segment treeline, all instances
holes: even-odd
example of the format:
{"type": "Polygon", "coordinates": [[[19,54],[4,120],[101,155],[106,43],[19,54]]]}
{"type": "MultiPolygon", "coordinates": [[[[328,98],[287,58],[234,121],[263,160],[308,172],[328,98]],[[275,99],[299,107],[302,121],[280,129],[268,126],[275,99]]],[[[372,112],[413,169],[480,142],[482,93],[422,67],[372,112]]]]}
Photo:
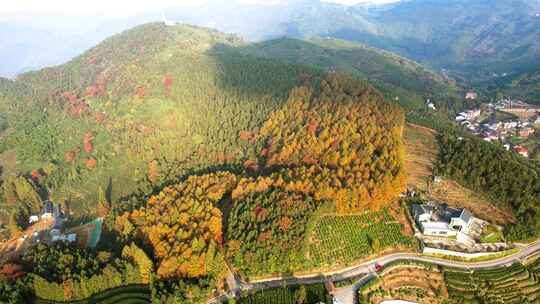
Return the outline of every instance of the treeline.
{"type": "Polygon", "coordinates": [[[511,209],[519,221],[518,225],[512,226],[509,230],[509,234],[512,239],[524,239],[538,235],[540,231],[540,224],[538,220],[540,203],[540,166],[513,153],[505,151],[503,147],[487,143],[472,137],[460,137],[450,133],[443,133],[438,137],[439,147],[438,171],[443,175],[451,177],[473,189],[487,193],[495,201],[500,203],[501,207],[511,209]]]}

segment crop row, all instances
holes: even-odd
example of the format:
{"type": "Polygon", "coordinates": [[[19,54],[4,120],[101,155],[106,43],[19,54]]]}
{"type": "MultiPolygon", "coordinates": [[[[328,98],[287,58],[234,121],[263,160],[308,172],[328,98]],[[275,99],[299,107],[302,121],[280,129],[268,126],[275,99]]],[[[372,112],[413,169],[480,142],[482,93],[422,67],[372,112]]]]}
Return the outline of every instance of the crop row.
{"type": "Polygon", "coordinates": [[[540,265],[538,262],[534,264],[526,267],[518,263],[508,267],[503,267],[487,270],[482,270],[473,272],[449,271],[445,271],[445,278],[451,300],[455,303],[462,303],[466,301],[481,301],[487,303],[540,303],[540,265]]]}
{"type": "Polygon", "coordinates": [[[391,217],[385,212],[380,212],[374,216],[369,214],[348,216],[324,216],[320,218],[314,230],[313,239],[310,245],[310,251],[317,264],[323,265],[348,263],[381,251],[397,247],[398,246],[412,248],[416,247],[416,241],[412,237],[401,234],[402,228],[400,224],[391,221],[391,217]]]}

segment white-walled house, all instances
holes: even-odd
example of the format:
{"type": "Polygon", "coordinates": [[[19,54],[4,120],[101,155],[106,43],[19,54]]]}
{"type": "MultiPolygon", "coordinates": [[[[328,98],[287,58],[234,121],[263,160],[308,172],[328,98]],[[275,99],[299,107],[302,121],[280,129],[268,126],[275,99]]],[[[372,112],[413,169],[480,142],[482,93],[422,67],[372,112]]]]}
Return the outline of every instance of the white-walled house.
{"type": "Polygon", "coordinates": [[[37,215],[31,215],[29,218],[29,224],[32,224],[39,221],[39,216],[37,215]]]}
{"type": "Polygon", "coordinates": [[[76,234],[70,234],[66,235],[64,234],[60,234],[58,235],[53,235],[52,238],[52,242],[61,241],[69,242],[70,243],[75,242],[76,238],[76,234]]]}
{"type": "Polygon", "coordinates": [[[457,237],[459,233],[467,235],[469,233],[469,229],[475,218],[473,216],[467,209],[450,208],[442,205],[431,203],[427,204],[413,204],[411,207],[411,211],[412,215],[419,226],[423,234],[428,236],[457,237]]]}

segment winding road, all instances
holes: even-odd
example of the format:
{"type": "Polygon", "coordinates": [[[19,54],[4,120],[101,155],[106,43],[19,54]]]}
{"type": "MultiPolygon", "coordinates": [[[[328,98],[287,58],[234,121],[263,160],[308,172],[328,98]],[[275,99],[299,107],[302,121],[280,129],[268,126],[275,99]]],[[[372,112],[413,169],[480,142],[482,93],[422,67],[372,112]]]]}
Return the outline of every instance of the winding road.
{"type": "MultiPolygon", "coordinates": [[[[421,254],[403,253],[389,255],[376,258],[357,265],[331,272],[323,272],[314,274],[300,275],[292,277],[275,277],[247,282],[240,281],[235,275],[231,274],[232,278],[228,281],[235,281],[232,293],[241,291],[252,290],[259,290],[287,286],[321,283],[331,281],[338,281],[355,278],[360,278],[354,285],[336,289],[334,296],[341,304],[350,304],[354,303],[354,296],[357,289],[376,275],[375,264],[383,266],[393,263],[403,261],[421,262],[460,269],[469,270],[485,269],[511,265],[516,262],[520,262],[533,255],[540,252],[540,240],[523,247],[516,253],[503,257],[487,261],[477,262],[462,262],[449,260],[427,256],[421,254]]],[[[217,302],[212,300],[208,302],[217,302]]]]}

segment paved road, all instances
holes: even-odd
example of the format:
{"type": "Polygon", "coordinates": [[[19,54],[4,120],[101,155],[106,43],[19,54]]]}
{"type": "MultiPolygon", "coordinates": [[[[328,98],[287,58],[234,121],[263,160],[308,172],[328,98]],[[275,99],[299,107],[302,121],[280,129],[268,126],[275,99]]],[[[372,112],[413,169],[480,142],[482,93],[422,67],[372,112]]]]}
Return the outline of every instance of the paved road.
{"type": "Polygon", "coordinates": [[[519,252],[505,257],[488,261],[469,263],[448,260],[415,254],[408,253],[394,254],[377,258],[354,266],[335,271],[315,274],[303,275],[288,278],[276,277],[259,280],[254,280],[248,283],[238,281],[236,284],[238,289],[235,291],[246,290],[258,290],[286,286],[315,284],[327,281],[337,281],[355,278],[360,278],[354,285],[342,288],[336,289],[336,298],[343,304],[352,304],[357,289],[371,279],[375,274],[374,265],[378,264],[383,266],[392,263],[402,261],[413,261],[422,262],[466,270],[471,270],[491,268],[509,265],[515,262],[519,262],[536,253],[540,252],[540,241],[537,241],[521,248],[519,252]]]}
{"type": "Polygon", "coordinates": [[[340,303],[346,304],[351,303],[357,303],[356,298],[356,293],[361,286],[362,286],[372,279],[376,277],[376,272],[371,273],[367,274],[361,278],[352,285],[336,289],[333,295],[336,300],[340,303]]]}

